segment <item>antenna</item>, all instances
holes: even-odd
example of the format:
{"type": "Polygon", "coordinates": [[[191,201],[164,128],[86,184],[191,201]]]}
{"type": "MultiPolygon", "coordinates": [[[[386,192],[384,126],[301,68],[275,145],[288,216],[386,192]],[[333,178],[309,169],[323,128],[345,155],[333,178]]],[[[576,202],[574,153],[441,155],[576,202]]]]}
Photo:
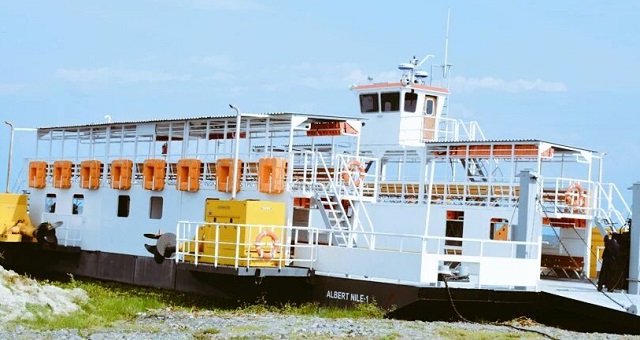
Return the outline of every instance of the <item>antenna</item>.
{"type": "MultiPolygon", "coordinates": [[[[448,63],[448,52],[449,40],[450,18],[450,14],[451,10],[448,7],[447,17],[447,21],[445,39],[445,45],[444,64],[441,66],[443,70],[443,84],[448,90],[450,87],[450,80],[448,76],[449,67],[453,66],[448,63]]],[[[444,102],[442,115],[447,117],[448,113],[448,108],[449,104],[450,96],[446,96],[444,102]]]]}
{"type": "Polygon", "coordinates": [[[445,53],[444,57],[443,74],[443,78],[447,78],[448,67],[452,65],[448,65],[448,45],[449,37],[450,17],[450,7],[448,10],[447,18],[447,22],[445,40],[445,53]]]}

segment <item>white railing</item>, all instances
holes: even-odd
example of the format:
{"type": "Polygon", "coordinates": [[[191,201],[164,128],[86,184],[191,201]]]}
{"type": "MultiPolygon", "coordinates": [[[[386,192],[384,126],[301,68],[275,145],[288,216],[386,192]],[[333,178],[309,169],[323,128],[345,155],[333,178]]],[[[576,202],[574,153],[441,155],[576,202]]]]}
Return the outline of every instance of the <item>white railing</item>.
{"type": "Polygon", "coordinates": [[[435,140],[442,141],[474,140],[487,140],[477,121],[464,122],[463,120],[440,117],[436,118],[438,122],[437,127],[434,129],[425,128],[424,131],[431,134],[435,134],[435,140]]]}
{"type": "MultiPolygon", "coordinates": [[[[607,195],[599,195],[598,192],[604,189],[599,189],[600,183],[573,178],[548,178],[540,178],[538,196],[546,213],[551,214],[566,214],[592,217],[596,211],[604,205],[608,207],[608,215],[617,213],[611,202],[611,193],[607,195]]],[[[468,182],[444,181],[431,184],[425,184],[425,194],[431,187],[431,202],[435,204],[443,204],[449,202],[460,202],[466,205],[485,205],[516,206],[520,193],[520,187],[518,183],[495,182],[468,182]]],[[[399,198],[403,195],[410,195],[410,191],[415,193],[418,184],[404,184],[399,188],[412,188],[400,193],[387,193],[382,189],[380,195],[399,198]]],[[[624,207],[628,211],[628,207],[618,192],[618,195],[624,207]]],[[[381,183],[382,187],[391,184],[381,183]]]]}
{"type": "Polygon", "coordinates": [[[82,229],[77,227],[70,226],[64,227],[66,226],[62,226],[56,229],[56,235],[58,239],[58,245],[69,247],[80,247],[82,239],[82,229]]]}
{"type": "MultiPolygon", "coordinates": [[[[419,253],[431,255],[444,255],[448,256],[455,255],[451,250],[460,250],[462,255],[472,257],[477,257],[516,258],[517,249],[520,247],[527,247],[528,258],[537,258],[540,254],[540,244],[536,242],[531,242],[509,241],[469,238],[448,237],[440,236],[424,236],[412,234],[406,234],[375,232],[352,231],[353,234],[367,234],[372,241],[367,248],[371,250],[404,253],[419,253]],[[461,242],[462,246],[456,245],[447,245],[448,242],[452,243],[461,242]]],[[[333,230],[323,230],[319,231],[320,235],[327,234],[329,242],[327,246],[333,247],[333,230]]]]}
{"type": "Polygon", "coordinates": [[[436,117],[428,115],[412,115],[402,117],[400,125],[399,140],[399,144],[418,144],[427,141],[448,141],[471,140],[487,140],[477,121],[472,121],[466,122],[462,120],[442,117],[436,117]]]}
{"type": "Polygon", "coordinates": [[[489,285],[508,286],[520,285],[535,286],[539,270],[541,247],[540,243],[429,236],[375,232],[349,231],[355,235],[366,235],[371,241],[367,247],[345,247],[334,244],[334,234],[339,231],[315,228],[194,222],[180,221],[177,226],[177,251],[176,261],[202,265],[223,266],[236,268],[245,267],[270,267],[279,268],[290,266],[315,269],[320,273],[330,273],[343,276],[360,277],[375,281],[410,281],[423,284],[437,283],[439,266],[446,262],[458,262],[477,267],[471,273],[475,279],[469,285],[476,287],[489,285]],[[256,235],[268,231],[285,236],[276,240],[256,239],[256,235]],[[266,259],[259,256],[258,247],[271,255],[274,247],[278,252],[266,259]],[[517,268],[518,278],[513,275],[517,268]],[[360,258],[368,260],[361,263],[360,258]],[[319,239],[326,243],[320,244],[319,239]],[[391,265],[378,265],[382,263],[391,265]]]}
{"type": "MultiPolygon", "coordinates": [[[[349,155],[337,155],[335,163],[336,165],[336,171],[333,177],[333,184],[339,195],[344,198],[349,197],[356,200],[373,202],[377,196],[378,172],[378,168],[379,160],[371,157],[364,157],[349,155]],[[364,168],[364,172],[353,169],[354,165],[358,165],[364,168]],[[370,171],[366,171],[368,166],[370,171]]],[[[319,157],[321,165],[326,168],[325,160],[321,156],[319,157]]]]}
{"type": "Polygon", "coordinates": [[[293,167],[291,172],[292,176],[287,182],[289,191],[296,191],[301,193],[304,195],[311,195],[314,191],[313,187],[315,183],[328,183],[331,179],[333,177],[334,169],[325,166],[323,169],[319,169],[318,157],[322,157],[320,152],[304,151],[293,153],[293,167]]]}
{"type": "Polygon", "coordinates": [[[64,223],[60,227],[56,228],[56,236],[58,239],[58,245],[62,246],[81,247],[83,232],[82,226],[85,225],[85,219],[83,215],[75,214],[44,213],[43,212],[42,216],[42,221],[46,221],[53,223],[60,221],[64,223]]]}
{"type": "MultiPolygon", "coordinates": [[[[288,166],[292,168],[290,177],[286,175],[288,190],[310,194],[315,182],[327,183],[329,179],[324,171],[320,173],[318,168],[319,164],[317,158],[320,153],[307,150],[297,150],[292,152],[272,152],[267,154],[251,152],[251,153],[239,153],[239,160],[243,163],[240,179],[240,185],[243,190],[252,189],[257,190],[258,180],[258,165],[260,157],[280,157],[289,161],[288,166]]],[[[216,162],[223,158],[232,158],[233,154],[219,153],[214,157],[199,155],[202,162],[202,168],[199,178],[201,186],[207,188],[215,187],[217,183],[216,162]]],[[[133,162],[132,173],[132,186],[138,186],[143,184],[143,165],[148,156],[142,155],[123,155],[121,158],[129,159],[133,162]]],[[[166,160],[165,175],[165,186],[172,186],[176,184],[177,168],[177,162],[180,158],[174,157],[169,158],[157,157],[166,160]]],[[[17,192],[22,189],[27,189],[26,180],[30,159],[26,159],[17,178],[12,185],[13,192],[17,192]]],[[[107,187],[111,184],[111,171],[109,162],[120,158],[110,157],[103,160],[103,167],[101,174],[100,185],[107,187]]],[[[69,158],[73,160],[72,184],[78,185],[80,175],[80,165],[81,159],[69,158]]],[[[53,176],[53,160],[48,160],[49,166],[47,176],[47,184],[52,186],[53,176]]],[[[326,170],[333,176],[333,164],[326,170]]],[[[196,155],[186,154],[183,158],[196,157],[196,155]]],[[[326,156],[331,155],[327,152],[326,156]]]]}
{"type": "Polygon", "coordinates": [[[627,224],[627,218],[631,217],[631,209],[625,200],[623,196],[615,184],[611,183],[596,183],[597,185],[599,202],[597,214],[601,217],[605,217],[618,228],[627,224]],[[616,207],[621,207],[620,210],[616,207]]]}
{"type": "Polygon", "coordinates": [[[316,259],[314,249],[318,243],[318,230],[313,228],[221,223],[179,221],[177,225],[176,236],[176,262],[188,262],[196,265],[203,264],[209,264],[214,266],[251,267],[274,267],[281,268],[294,261],[298,264],[306,264],[311,269],[316,259]],[[274,237],[264,237],[271,232],[274,237]]]}
{"type": "MultiPolygon", "coordinates": [[[[339,200],[347,200],[352,208],[353,231],[372,232],[375,230],[374,225],[370,217],[364,204],[365,201],[371,202],[377,200],[378,184],[378,160],[370,157],[357,157],[345,155],[337,155],[336,163],[341,171],[341,176],[334,176],[334,182],[331,187],[339,200]],[[360,171],[356,171],[355,177],[352,175],[354,164],[358,164],[361,168],[360,171]],[[370,174],[366,170],[366,166],[373,169],[370,174]],[[365,182],[373,184],[365,186],[365,182]]],[[[369,245],[371,242],[366,234],[362,236],[369,245]]],[[[324,165],[324,159],[320,158],[320,159],[324,165]]],[[[349,238],[354,240],[353,236],[349,238]]]]}
{"type": "MultiPolygon", "coordinates": [[[[318,247],[318,260],[315,266],[316,273],[344,277],[360,278],[365,280],[419,284],[438,284],[439,267],[451,263],[460,263],[470,270],[469,281],[463,283],[463,287],[476,288],[490,286],[503,287],[524,286],[535,290],[539,278],[541,249],[539,242],[523,242],[412,235],[373,232],[368,234],[372,240],[370,248],[349,248],[334,246],[331,242],[327,245],[318,247]],[[389,265],[378,265],[383,263],[389,265]]],[[[328,240],[332,240],[331,231],[326,231],[328,240]]]]}

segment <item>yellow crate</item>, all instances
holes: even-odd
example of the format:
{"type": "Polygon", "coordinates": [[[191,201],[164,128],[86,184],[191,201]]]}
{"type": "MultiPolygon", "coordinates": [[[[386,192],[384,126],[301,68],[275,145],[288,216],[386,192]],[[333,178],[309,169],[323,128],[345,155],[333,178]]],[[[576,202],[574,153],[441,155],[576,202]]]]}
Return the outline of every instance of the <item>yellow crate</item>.
{"type": "MultiPolygon", "coordinates": [[[[19,242],[23,241],[22,235],[18,234],[11,234],[9,229],[16,225],[20,220],[22,225],[31,226],[31,222],[27,212],[28,208],[27,209],[28,200],[27,195],[19,194],[3,193],[5,194],[0,194],[0,242],[19,242]]],[[[35,242],[30,237],[26,239],[35,242]]]]}
{"type": "MultiPolygon", "coordinates": [[[[215,246],[218,245],[218,256],[217,263],[224,265],[235,265],[236,255],[240,260],[237,265],[244,266],[276,266],[284,258],[282,246],[274,247],[273,244],[285,244],[285,236],[284,228],[259,228],[258,225],[269,226],[285,226],[286,220],[286,205],[282,202],[252,200],[242,201],[235,201],[208,199],[205,205],[205,221],[211,223],[220,223],[216,240],[216,226],[212,225],[201,226],[198,233],[198,240],[208,242],[201,245],[199,252],[199,262],[210,263],[215,263],[215,246]]],[[[187,257],[184,260],[195,260],[195,258],[187,257]]],[[[194,251],[196,245],[190,245],[194,251]]]]}

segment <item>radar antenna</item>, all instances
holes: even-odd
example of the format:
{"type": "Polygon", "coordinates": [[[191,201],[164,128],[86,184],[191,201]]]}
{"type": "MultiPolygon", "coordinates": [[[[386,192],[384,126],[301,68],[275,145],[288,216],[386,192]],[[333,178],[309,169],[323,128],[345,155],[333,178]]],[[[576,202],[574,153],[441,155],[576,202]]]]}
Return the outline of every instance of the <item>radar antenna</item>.
{"type": "Polygon", "coordinates": [[[406,86],[411,84],[420,82],[424,84],[424,79],[428,77],[428,73],[425,71],[421,71],[420,67],[425,61],[434,56],[430,54],[420,61],[414,56],[409,63],[403,63],[399,64],[398,68],[403,72],[401,79],[402,84],[406,86]]]}

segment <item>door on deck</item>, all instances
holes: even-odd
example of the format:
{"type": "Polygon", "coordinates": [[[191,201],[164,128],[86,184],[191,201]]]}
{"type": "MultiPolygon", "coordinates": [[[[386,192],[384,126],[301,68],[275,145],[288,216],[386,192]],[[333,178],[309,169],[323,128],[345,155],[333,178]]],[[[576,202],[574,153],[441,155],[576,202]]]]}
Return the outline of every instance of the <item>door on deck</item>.
{"type": "Polygon", "coordinates": [[[427,95],[426,94],[425,98],[423,110],[423,140],[428,141],[435,140],[437,131],[436,124],[436,97],[427,95]]]}

